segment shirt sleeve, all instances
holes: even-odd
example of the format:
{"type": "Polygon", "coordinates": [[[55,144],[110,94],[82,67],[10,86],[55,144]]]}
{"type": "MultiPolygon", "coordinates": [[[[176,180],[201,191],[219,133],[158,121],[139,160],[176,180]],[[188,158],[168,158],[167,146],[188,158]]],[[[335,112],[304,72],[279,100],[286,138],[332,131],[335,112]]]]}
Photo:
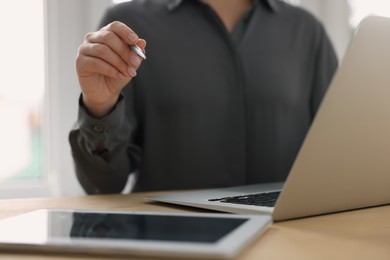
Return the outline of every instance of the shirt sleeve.
{"type": "Polygon", "coordinates": [[[127,153],[130,136],[135,126],[131,125],[130,121],[125,119],[125,101],[121,96],[116,106],[110,114],[105,117],[98,119],[90,116],[80,100],[78,119],[76,126],[70,133],[69,138],[73,156],[77,178],[84,189],[88,194],[109,193],[118,193],[122,191],[132,170],[130,158],[127,153]],[[96,152],[97,146],[100,142],[107,150],[96,152]]]}
{"type": "Polygon", "coordinates": [[[338,67],[338,60],[333,46],[324,28],[321,24],[318,24],[317,35],[317,47],[315,57],[315,65],[313,77],[313,87],[311,95],[311,115],[313,119],[329,86],[338,67]]]}

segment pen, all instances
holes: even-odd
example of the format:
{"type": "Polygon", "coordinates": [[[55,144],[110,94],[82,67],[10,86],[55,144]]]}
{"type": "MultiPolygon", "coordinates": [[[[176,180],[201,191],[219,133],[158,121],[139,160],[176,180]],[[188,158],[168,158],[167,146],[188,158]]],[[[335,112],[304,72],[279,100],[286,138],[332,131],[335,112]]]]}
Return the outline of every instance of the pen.
{"type": "Polygon", "coordinates": [[[133,51],[140,57],[145,60],[146,58],[145,53],[142,51],[143,50],[136,45],[134,43],[133,45],[129,45],[132,51],[133,51]]]}

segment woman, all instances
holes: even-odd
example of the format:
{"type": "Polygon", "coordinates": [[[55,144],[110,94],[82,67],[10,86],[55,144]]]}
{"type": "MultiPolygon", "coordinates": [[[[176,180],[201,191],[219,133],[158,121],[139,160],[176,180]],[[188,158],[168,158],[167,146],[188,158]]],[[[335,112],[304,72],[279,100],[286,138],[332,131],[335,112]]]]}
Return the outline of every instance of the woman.
{"type": "Polygon", "coordinates": [[[102,29],[88,34],[79,49],[76,64],[81,90],[78,127],[69,134],[78,179],[88,193],[112,193],[121,192],[130,173],[138,174],[133,191],[206,188],[278,181],[284,181],[330,81],[337,67],[337,60],[332,46],[322,26],[312,15],[301,9],[276,0],[202,0],[135,0],[112,7],[107,11],[101,23],[102,29]],[[144,61],[127,46],[135,44],[145,50],[146,43],[148,59],[144,61]]]}

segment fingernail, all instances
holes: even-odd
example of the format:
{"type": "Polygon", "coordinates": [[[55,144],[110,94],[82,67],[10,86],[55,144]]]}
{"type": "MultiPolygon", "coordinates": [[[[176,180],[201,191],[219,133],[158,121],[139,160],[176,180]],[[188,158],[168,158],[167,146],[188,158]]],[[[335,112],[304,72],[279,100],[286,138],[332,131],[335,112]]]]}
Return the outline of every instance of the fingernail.
{"type": "Polygon", "coordinates": [[[135,34],[129,34],[128,37],[129,38],[131,42],[136,42],[138,40],[138,36],[135,34]]]}
{"type": "Polygon", "coordinates": [[[135,55],[131,55],[130,57],[130,61],[133,65],[137,67],[141,64],[141,60],[136,56],[135,55]]]}
{"type": "Polygon", "coordinates": [[[132,67],[128,67],[128,72],[131,77],[135,77],[137,75],[136,70],[132,67]]]}

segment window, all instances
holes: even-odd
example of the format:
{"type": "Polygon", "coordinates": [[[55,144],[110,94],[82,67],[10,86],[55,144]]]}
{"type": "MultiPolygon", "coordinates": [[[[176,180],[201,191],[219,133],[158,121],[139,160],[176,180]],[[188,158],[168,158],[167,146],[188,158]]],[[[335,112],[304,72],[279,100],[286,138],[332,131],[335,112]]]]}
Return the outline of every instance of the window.
{"type": "Polygon", "coordinates": [[[0,69],[1,73],[0,94],[0,116],[2,123],[0,130],[0,143],[2,147],[0,151],[0,185],[8,185],[19,182],[38,181],[44,177],[43,164],[44,150],[42,130],[43,116],[43,107],[45,88],[44,21],[44,0],[20,0],[16,1],[0,1],[0,21],[2,25],[2,41],[0,51],[0,69]]]}

